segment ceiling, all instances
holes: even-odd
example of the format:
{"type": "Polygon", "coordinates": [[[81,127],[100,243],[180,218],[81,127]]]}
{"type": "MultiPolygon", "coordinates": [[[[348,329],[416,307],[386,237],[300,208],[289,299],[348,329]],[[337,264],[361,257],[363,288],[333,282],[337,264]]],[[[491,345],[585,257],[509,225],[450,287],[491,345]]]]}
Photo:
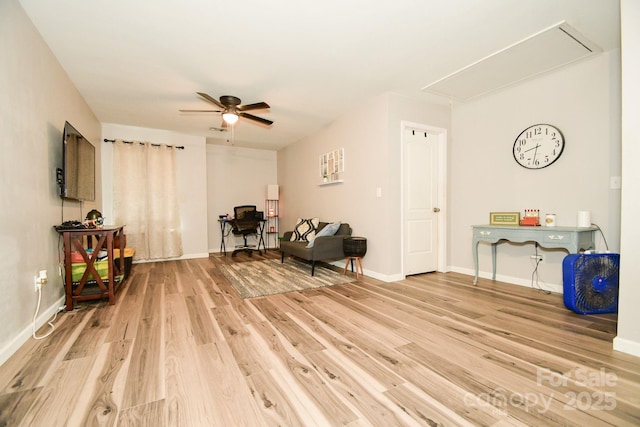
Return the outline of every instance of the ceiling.
{"type": "MultiPolygon", "coordinates": [[[[298,1],[293,0],[243,1],[194,0],[145,2],[138,0],[19,0],[25,10],[100,122],[163,129],[206,137],[206,142],[276,150],[314,133],[372,97],[388,91],[433,102],[449,102],[446,98],[421,89],[564,20],[604,51],[620,48],[619,0],[346,0],[298,1]],[[195,94],[202,91],[212,96],[235,95],[245,104],[265,101],[272,107],[268,110],[255,110],[250,113],[275,121],[270,128],[241,118],[232,133],[209,130],[222,124],[218,113],[180,113],[178,109],[208,109],[213,106],[195,94]]],[[[529,67],[521,59],[512,67],[529,67]]]]}

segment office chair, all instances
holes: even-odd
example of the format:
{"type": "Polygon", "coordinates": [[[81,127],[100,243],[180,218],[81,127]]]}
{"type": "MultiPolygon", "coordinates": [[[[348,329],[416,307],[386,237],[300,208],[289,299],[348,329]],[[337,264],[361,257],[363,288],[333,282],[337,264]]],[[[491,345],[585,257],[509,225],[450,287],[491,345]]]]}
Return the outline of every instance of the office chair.
{"type": "MultiPolygon", "coordinates": [[[[236,236],[243,236],[244,245],[236,245],[236,249],[232,252],[232,257],[236,255],[239,252],[247,252],[251,256],[256,245],[249,245],[247,241],[247,236],[252,235],[258,235],[260,223],[258,213],[255,205],[245,205],[234,207],[234,218],[231,222],[232,228],[232,233],[236,236]]],[[[257,252],[261,253],[259,247],[257,252]]]]}

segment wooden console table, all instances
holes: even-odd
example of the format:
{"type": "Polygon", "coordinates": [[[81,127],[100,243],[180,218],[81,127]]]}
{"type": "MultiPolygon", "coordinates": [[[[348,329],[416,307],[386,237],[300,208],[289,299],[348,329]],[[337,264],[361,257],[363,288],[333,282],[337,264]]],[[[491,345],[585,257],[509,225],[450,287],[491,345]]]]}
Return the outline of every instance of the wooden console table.
{"type": "Polygon", "coordinates": [[[595,249],[595,232],[599,229],[595,227],[546,227],[524,226],[480,225],[474,225],[472,247],[475,271],[474,286],[477,282],[479,269],[478,258],[478,243],[482,241],[491,243],[493,275],[492,280],[496,278],[496,264],[497,244],[500,240],[520,243],[533,242],[545,248],[561,248],[566,250],[570,253],[577,253],[581,250],[595,249]]]}
{"type": "Polygon", "coordinates": [[[97,299],[108,298],[109,304],[115,304],[115,293],[119,285],[124,279],[125,266],[124,255],[125,238],[123,232],[125,226],[105,226],[100,229],[96,228],[57,230],[63,236],[64,248],[66,310],[73,310],[74,302],[97,299]],[[86,266],[82,277],[74,284],[72,273],[72,251],[78,252],[86,266]],[[98,254],[102,248],[106,248],[108,275],[104,280],[97,271],[98,254]],[[114,242],[119,236],[119,263],[114,263],[114,242]],[[96,244],[92,245],[95,238],[96,244]]]}

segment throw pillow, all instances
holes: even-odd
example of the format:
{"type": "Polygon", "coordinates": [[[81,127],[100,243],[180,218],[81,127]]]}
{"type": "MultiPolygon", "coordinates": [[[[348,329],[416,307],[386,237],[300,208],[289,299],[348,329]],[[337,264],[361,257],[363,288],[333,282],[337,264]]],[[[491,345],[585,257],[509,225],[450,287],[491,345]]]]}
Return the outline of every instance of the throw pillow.
{"type": "Polygon", "coordinates": [[[333,236],[338,230],[340,228],[341,222],[334,222],[336,223],[332,223],[328,224],[318,232],[316,233],[315,237],[311,240],[310,240],[308,245],[306,247],[311,249],[314,245],[315,239],[322,236],[333,236]]]}
{"type": "Polygon", "coordinates": [[[308,241],[312,240],[315,236],[315,232],[319,223],[319,218],[315,217],[317,218],[305,219],[298,218],[296,225],[289,241],[308,241]]]}

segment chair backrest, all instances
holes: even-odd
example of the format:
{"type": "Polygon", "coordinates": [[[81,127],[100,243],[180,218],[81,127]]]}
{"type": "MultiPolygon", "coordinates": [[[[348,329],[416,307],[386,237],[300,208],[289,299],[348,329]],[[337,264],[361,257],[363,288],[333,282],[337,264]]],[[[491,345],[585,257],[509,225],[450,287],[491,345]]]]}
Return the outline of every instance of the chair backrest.
{"type": "Polygon", "coordinates": [[[243,205],[234,207],[234,221],[232,222],[233,232],[236,233],[257,233],[257,229],[259,225],[259,219],[256,207],[255,205],[243,205]]]}
{"type": "Polygon", "coordinates": [[[237,220],[247,220],[251,219],[252,220],[256,219],[257,215],[257,210],[255,205],[243,205],[234,207],[234,218],[237,220]]]}

